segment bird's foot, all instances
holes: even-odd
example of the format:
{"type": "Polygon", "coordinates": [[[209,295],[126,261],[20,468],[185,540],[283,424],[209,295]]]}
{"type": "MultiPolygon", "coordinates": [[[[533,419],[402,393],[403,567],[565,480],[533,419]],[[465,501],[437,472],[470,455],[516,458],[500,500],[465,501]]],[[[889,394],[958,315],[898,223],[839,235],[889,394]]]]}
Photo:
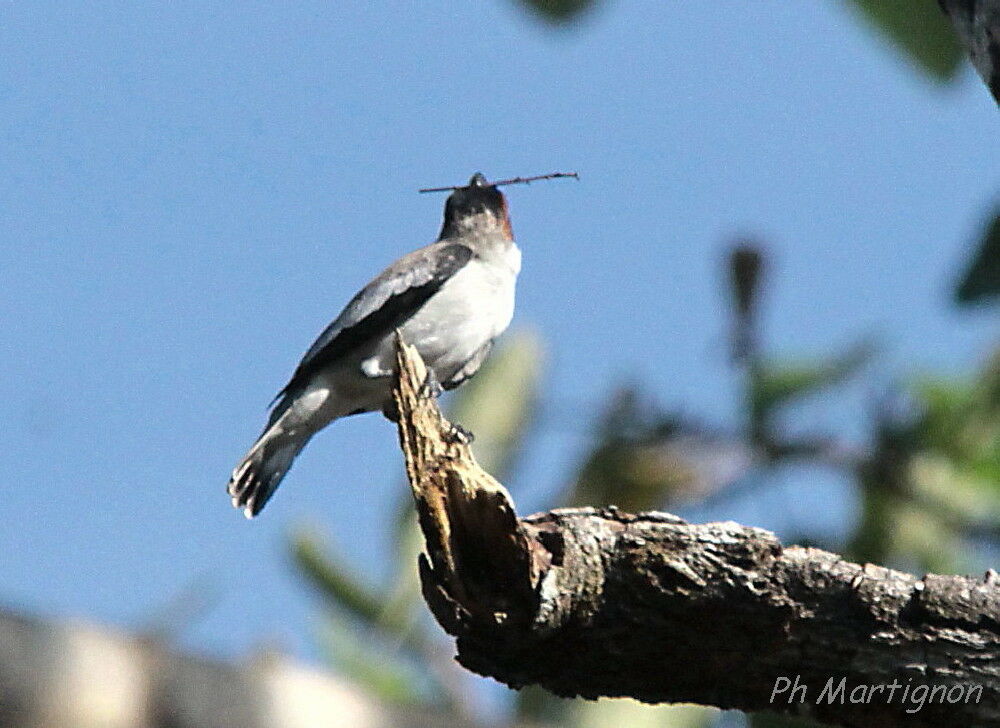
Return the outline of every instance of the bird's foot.
{"type": "Polygon", "coordinates": [[[382,414],[391,422],[398,423],[400,419],[398,408],[394,400],[395,399],[390,399],[382,405],[382,414]]]}
{"type": "Polygon", "coordinates": [[[425,379],[418,392],[418,396],[422,399],[437,399],[444,391],[442,386],[432,369],[428,368],[425,379]]]}
{"type": "Polygon", "coordinates": [[[456,423],[450,423],[450,429],[446,437],[447,441],[452,444],[471,445],[475,439],[475,435],[461,425],[456,423]]]}

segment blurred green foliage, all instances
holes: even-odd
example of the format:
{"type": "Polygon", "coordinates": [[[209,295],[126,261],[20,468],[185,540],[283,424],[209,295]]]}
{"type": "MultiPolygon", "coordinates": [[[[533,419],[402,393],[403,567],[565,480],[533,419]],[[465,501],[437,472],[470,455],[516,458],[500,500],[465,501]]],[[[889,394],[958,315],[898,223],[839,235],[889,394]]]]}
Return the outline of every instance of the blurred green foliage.
{"type": "Polygon", "coordinates": [[[959,44],[950,22],[940,9],[937,0],[851,0],[851,4],[856,7],[865,18],[880,31],[929,77],[941,82],[949,81],[954,78],[964,56],[964,51],[959,44]]]}
{"type": "Polygon", "coordinates": [[[858,373],[864,365],[870,361],[875,352],[875,346],[871,340],[865,339],[853,345],[847,349],[824,360],[810,362],[756,358],[751,362],[748,380],[747,404],[750,418],[752,438],[762,446],[767,447],[772,445],[770,431],[774,424],[774,419],[786,406],[845,382],[858,373]]]}
{"type": "Polygon", "coordinates": [[[908,411],[901,413],[884,412],[876,427],[876,447],[867,459],[858,464],[858,478],[862,488],[863,520],[846,553],[857,560],[895,563],[913,570],[945,572],[960,570],[965,564],[963,539],[984,539],[997,544],[1000,540],[1000,349],[996,350],[978,377],[967,380],[919,379],[910,387],[908,411]]]}

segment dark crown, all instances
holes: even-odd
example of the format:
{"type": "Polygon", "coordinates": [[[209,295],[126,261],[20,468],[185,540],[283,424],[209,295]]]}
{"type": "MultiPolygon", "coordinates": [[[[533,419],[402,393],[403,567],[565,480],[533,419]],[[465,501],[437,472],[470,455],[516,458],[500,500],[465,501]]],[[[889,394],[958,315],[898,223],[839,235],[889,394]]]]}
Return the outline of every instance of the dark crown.
{"type": "Polygon", "coordinates": [[[505,198],[497,188],[489,183],[483,174],[477,172],[470,180],[467,186],[456,189],[447,199],[444,212],[444,220],[440,238],[444,238],[468,228],[469,219],[486,213],[501,226],[507,225],[507,210],[505,198]]]}

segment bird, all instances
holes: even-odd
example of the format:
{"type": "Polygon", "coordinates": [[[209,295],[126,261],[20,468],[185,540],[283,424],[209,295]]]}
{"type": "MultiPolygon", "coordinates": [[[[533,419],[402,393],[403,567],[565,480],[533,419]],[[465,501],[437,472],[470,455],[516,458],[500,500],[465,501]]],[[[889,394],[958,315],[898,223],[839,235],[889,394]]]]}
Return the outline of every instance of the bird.
{"type": "Polygon", "coordinates": [[[392,384],[395,371],[396,331],[404,342],[415,347],[426,364],[433,390],[452,390],[473,376],[485,362],[496,338],[505,331],[513,318],[516,280],[521,268],[521,253],[514,239],[505,196],[481,173],[474,174],[466,186],[453,188],[445,203],[442,227],[436,241],[399,258],[359,291],[306,352],[287,384],[275,398],[266,427],[232,472],[227,489],[233,504],[248,518],[257,517],[312,436],[340,417],[381,410],[393,418],[392,384]]]}

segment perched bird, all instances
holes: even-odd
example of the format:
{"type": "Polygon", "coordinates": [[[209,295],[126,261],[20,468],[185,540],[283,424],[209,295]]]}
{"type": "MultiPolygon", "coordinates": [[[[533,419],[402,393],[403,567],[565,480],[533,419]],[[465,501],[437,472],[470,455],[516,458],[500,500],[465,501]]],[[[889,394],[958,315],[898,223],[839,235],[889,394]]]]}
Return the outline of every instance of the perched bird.
{"type": "Polygon", "coordinates": [[[360,291],[312,345],[277,398],[264,431],[232,473],[227,489],[234,505],[250,519],[261,511],[310,437],[333,421],[344,416],[378,410],[392,412],[392,378],[395,367],[395,331],[399,328],[403,341],[416,347],[434,380],[444,389],[453,389],[476,373],[488,355],[495,338],[506,329],[513,315],[516,278],[521,267],[521,253],[514,241],[504,196],[478,172],[465,187],[456,188],[446,201],[443,224],[438,240],[397,260],[360,291]]]}

